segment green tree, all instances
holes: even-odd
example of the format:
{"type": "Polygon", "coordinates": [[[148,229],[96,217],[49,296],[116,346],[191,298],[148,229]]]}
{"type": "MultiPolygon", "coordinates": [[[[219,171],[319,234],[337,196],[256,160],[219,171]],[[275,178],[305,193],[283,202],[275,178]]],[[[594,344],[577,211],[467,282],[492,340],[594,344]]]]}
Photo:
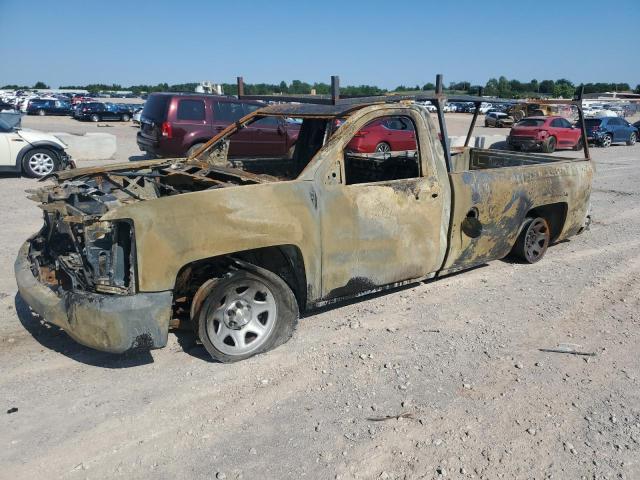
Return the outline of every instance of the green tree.
{"type": "Polygon", "coordinates": [[[486,95],[493,96],[497,96],[498,94],[498,80],[494,78],[490,78],[487,82],[485,86],[484,93],[486,95]]]}
{"type": "Polygon", "coordinates": [[[640,84],[638,84],[635,89],[634,92],[638,94],[640,94],[640,84]]]}
{"type": "Polygon", "coordinates": [[[37,89],[49,89],[50,87],[43,82],[41,81],[37,81],[32,88],[37,89]]]}
{"type": "Polygon", "coordinates": [[[553,94],[553,90],[556,83],[552,80],[544,80],[540,82],[539,88],[539,92],[545,94],[553,94]]]}
{"type": "Polygon", "coordinates": [[[429,82],[425,84],[424,84],[422,88],[423,91],[434,91],[435,89],[435,84],[429,82]]]}

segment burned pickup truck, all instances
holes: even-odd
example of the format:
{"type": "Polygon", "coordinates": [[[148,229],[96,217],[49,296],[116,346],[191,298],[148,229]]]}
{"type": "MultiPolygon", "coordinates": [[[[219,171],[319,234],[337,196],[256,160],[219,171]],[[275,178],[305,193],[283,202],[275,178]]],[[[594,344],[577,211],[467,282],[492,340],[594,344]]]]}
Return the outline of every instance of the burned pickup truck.
{"type": "MultiPolygon", "coordinates": [[[[84,345],[111,352],[164,347],[171,326],[191,325],[210,354],[221,362],[237,361],[274,348],[290,339],[300,314],[328,304],[470,268],[511,254],[528,263],[542,259],[549,245],[580,233],[588,224],[593,167],[584,141],[585,159],[467,147],[450,151],[442,107],[446,99],[440,90],[423,97],[390,96],[340,99],[335,87],[333,96],[286,99],[300,102],[267,105],[226,128],[189,158],[148,161],[54,173],[55,183],[31,194],[44,211],[44,227],[21,247],[15,266],[20,294],[33,310],[84,345]],[[228,156],[229,144],[250,123],[266,119],[300,119],[300,133],[293,152],[283,157],[228,156]],[[354,139],[365,137],[371,145],[386,144],[368,153],[352,148],[354,139]],[[437,124],[419,100],[437,105],[437,124]]],[[[460,97],[451,101],[488,101],[481,97],[460,97]]]]}

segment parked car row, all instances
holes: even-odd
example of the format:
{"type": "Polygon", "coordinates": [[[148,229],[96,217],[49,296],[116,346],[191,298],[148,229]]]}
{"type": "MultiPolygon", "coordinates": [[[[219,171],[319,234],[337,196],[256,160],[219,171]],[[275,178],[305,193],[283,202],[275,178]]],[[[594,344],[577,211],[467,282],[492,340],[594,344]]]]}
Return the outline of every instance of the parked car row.
{"type": "MultiPolygon", "coordinates": [[[[580,150],[583,146],[583,138],[581,128],[569,122],[566,118],[559,116],[536,116],[525,118],[513,126],[506,142],[511,148],[520,150],[539,149],[545,153],[551,153],[558,149],[567,149],[580,150]]],[[[607,148],[615,143],[623,143],[630,146],[635,145],[639,136],[640,122],[632,125],[623,118],[614,117],[585,118],[585,124],[588,143],[607,148]]]]}
{"type": "Polygon", "coordinates": [[[97,122],[107,120],[112,120],[129,121],[132,117],[136,106],[93,101],[94,102],[80,103],[74,107],[72,113],[73,118],[80,120],[87,120],[97,122]]]}

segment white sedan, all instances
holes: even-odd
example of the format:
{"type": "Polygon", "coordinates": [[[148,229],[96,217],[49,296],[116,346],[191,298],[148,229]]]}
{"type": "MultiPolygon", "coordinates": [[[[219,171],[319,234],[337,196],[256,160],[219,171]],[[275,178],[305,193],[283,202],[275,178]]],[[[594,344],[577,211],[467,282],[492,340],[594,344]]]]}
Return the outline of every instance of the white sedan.
{"type": "Polygon", "coordinates": [[[33,130],[24,130],[16,127],[0,117],[0,172],[12,172],[17,173],[22,172],[29,177],[41,178],[55,171],[75,167],[74,163],[66,152],[67,145],[51,134],[33,130]]]}

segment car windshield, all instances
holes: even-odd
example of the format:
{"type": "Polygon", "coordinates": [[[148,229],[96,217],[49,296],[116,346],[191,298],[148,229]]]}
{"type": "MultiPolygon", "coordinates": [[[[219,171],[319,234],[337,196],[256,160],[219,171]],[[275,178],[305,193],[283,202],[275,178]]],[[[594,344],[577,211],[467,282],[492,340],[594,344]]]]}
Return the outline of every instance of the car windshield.
{"type": "Polygon", "coordinates": [[[546,120],[542,119],[525,119],[517,123],[518,128],[519,127],[535,127],[542,126],[546,120]]]}

